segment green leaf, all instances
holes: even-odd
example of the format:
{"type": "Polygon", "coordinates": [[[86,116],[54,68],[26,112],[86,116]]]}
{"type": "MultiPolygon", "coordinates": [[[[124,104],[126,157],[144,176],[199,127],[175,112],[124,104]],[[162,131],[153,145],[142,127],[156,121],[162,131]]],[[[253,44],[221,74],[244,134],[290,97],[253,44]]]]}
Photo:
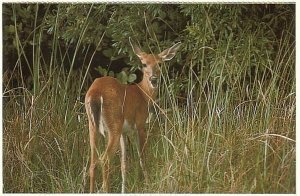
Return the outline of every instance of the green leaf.
{"type": "Polygon", "coordinates": [[[115,75],[113,71],[109,71],[108,75],[112,77],[114,77],[114,75],[115,75]]]}
{"type": "Polygon", "coordinates": [[[106,71],[108,70],[99,66],[96,68],[94,69],[99,72],[102,76],[107,76],[108,71],[106,71]]]}
{"type": "Polygon", "coordinates": [[[127,81],[128,77],[125,71],[121,71],[121,72],[117,74],[117,78],[121,83],[126,84],[127,84],[127,81]]]}
{"type": "Polygon", "coordinates": [[[10,33],[14,33],[15,31],[15,27],[13,25],[9,25],[7,28],[7,32],[10,33]]]}
{"type": "Polygon", "coordinates": [[[110,48],[102,51],[103,55],[110,58],[110,56],[111,58],[113,54],[113,50],[110,48]]]}
{"type": "Polygon", "coordinates": [[[133,73],[128,76],[128,80],[126,80],[130,83],[134,82],[137,78],[136,74],[133,73]]]}

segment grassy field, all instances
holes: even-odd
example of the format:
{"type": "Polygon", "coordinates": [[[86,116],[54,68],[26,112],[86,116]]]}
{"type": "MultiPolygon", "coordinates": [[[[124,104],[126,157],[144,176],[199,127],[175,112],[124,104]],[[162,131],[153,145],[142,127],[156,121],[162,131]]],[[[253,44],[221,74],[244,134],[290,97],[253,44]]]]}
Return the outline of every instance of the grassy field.
{"type": "MultiPolygon", "coordinates": [[[[295,61],[295,38],[287,33],[278,40],[277,53],[269,57],[266,52],[255,49],[256,35],[246,35],[233,43],[229,41],[225,46],[220,43],[218,48],[201,48],[201,51],[210,50],[210,64],[205,63],[205,54],[189,54],[190,61],[182,61],[186,74],[168,75],[169,66],[163,65],[157,104],[147,125],[147,152],[146,164],[149,176],[149,183],[145,183],[140,176],[139,162],[137,153],[136,134],[128,135],[128,169],[127,192],[142,193],[296,193],[296,106],[295,61]],[[200,71],[196,72],[194,68],[198,66],[200,71]],[[182,88],[187,93],[181,94],[182,88]]],[[[55,38],[48,62],[44,61],[40,41],[34,39],[32,65],[27,65],[28,62],[19,60],[24,57],[24,48],[16,34],[15,46],[18,52],[18,59],[12,74],[3,72],[3,193],[83,193],[89,191],[89,159],[90,154],[87,119],[83,103],[84,97],[91,79],[88,74],[90,59],[85,67],[74,70],[73,66],[77,55],[85,55],[79,53],[80,39],[72,56],[62,52],[58,42],[55,38]],[[28,86],[22,72],[22,66],[32,66],[32,88],[28,86]],[[71,65],[69,69],[60,64],[64,58],[70,58],[71,65]],[[15,85],[11,85],[13,78],[17,79],[15,85]]],[[[121,192],[121,180],[119,154],[113,160],[115,165],[111,179],[112,192],[121,192]]],[[[101,192],[101,168],[97,167],[96,190],[101,192]]],[[[98,153],[103,153],[103,144],[98,153]]],[[[43,35],[41,30],[35,34],[43,35]]],[[[83,39],[85,30],[81,30],[83,39]]]]}
{"type": "MultiPolygon", "coordinates": [[[[207,91],[205,77],[197,75],[190,69],[189,77],[185,78],[189,94],[179,99],[176,89],[180,84],[165,74],[161,80],[158,107],[147,125],[148,135],[147,166],[150,179],[149,184],[144,184],[139,175],[135,135],[128,136],[129,146],[127,192],[180,193],[292,193],[296,192],[295,179],[296,158],[295,145],[295,76],[294,69],[286,69],[295,65],[295,50],[283,44],[274,66],[264,65],[266,70],[270,70],[272,75],[263,81],[256,79],[252,87],[246,88],[239,81],[238,77],[230,76],[228,70],[238,67],[243,78],[248,68],[247,59],[243,65],[235,64],[227,64],[227,56],[217,57],[212,67],[221,67],[222,72],[207,91]],[[230,89],[225,89],[221,86],[225,80],[232,80],[230,89]]],[[[88,191],[89,183],[88,173],[89,161],[89,148],[87,119],[82,100],[86,88],[83,84],[85,74],[81,72],[66,73],[54,68],[50,74],[39,75],[40,90],[36,92],[22,87],[9,89],[4,87],[3,98],[3,171],[4,192],[43,192],[52,193],[69,192],[80,193],[88,191]],[[66,88],[67,74],[72,85],[66,88]]],[[[116,166],[111,180],[113,192],[120,192],[121,180],[118,154],[114,161],[116,166]]],[[[101,175],[98,175],[96,189],[101,190],[101,175]]],[[[98,168],[97,173],[102,173],[98,168]]]]}

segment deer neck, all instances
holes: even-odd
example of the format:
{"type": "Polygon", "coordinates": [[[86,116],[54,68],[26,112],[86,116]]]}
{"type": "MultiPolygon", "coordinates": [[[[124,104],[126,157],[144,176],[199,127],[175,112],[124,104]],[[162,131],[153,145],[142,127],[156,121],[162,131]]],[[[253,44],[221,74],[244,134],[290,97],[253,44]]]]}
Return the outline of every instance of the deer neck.
{"type": "Polygon", "coordinates": [[[156,101],[155,100],[155,99],[157,95],[157,88],[153,88],[150,83],[149,79],[148,79],[144,77],[142,81],[139,83],[137,85],[142,93],[143,96],[146,102],[156,101]]]}

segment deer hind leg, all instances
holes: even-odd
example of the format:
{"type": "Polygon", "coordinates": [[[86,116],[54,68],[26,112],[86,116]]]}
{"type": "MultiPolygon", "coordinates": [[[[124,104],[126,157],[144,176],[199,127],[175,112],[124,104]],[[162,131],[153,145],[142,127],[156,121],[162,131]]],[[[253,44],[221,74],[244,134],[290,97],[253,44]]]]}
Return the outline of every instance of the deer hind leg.
{"type": "Polygon", "coordinates": [[[95,128],[90,121],[89,126],[90,132],[89,130],[90,137],[90,141],[91,155],[91,159],[89,171],[90,177],[90,191],[91,193],[94,192],[95,174],[95,169],[97,160],[96,147],[96,143],[95,139],[96,133],[95,128]]]}
{"type": "Polygon", "coordinates": [[[111,160],[112,158],[119,146],[118,146],[120,141],[121,131],[121,126],[120,129],[115,130],[115,131],[111,129],[109,130],[108,131],[108,143],[104,154],[102,158],[102,166],[103,184],[103,191],[105,192],[109,192],[109,180],[110,172],[111,160]]]}
{"type": "Polygon", "coordinates": [[[98,103],[90,100],[87,102],[86,103],[86,110],[88,118],[89,124],[89,131],[90,143],[91,155],[91,159],[89,171],[90,177],[90,192],[94,192],[95,174],[95,169],[97,161],[96,146],[96,132],[99,126],[98,124],[99,118],[99,110],[98,103]]]}

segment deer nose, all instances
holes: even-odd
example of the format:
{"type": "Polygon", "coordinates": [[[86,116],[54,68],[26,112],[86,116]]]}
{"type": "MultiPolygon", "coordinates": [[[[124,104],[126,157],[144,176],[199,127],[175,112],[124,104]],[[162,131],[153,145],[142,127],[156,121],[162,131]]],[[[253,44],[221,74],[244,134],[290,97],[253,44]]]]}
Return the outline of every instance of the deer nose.
{"type": "Polygon", "coordinates": [[[156,88],[158,85],[159,78],[158,77],[153,75],[153,76],[150,77],[150,81],[153,87],[156,88]]]}

